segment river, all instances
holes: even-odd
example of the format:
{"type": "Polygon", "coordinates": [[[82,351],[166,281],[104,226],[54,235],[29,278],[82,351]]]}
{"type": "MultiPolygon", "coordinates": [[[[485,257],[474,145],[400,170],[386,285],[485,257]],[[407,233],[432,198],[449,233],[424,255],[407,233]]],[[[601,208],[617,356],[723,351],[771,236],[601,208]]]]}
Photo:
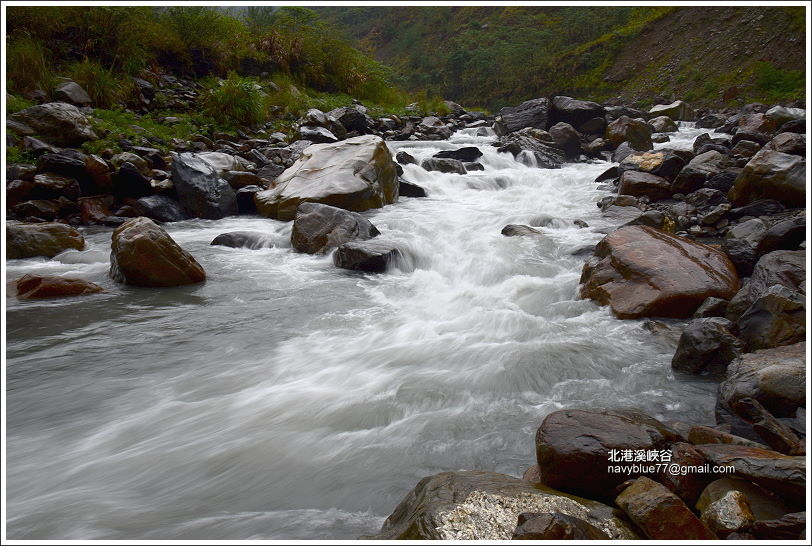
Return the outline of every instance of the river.
{"type": "MultiPolygon", "coordinates": [[[[533,434],[545,415],[560,408],[634,406],[662,419],[711,423],[716,383],[672,374],[674,343],[643,328],[644,321],[619,321],[607,310],[577,296],[583,257],[572,253],[599,241],[617,222],[602,216],[595,203],[608,193],[592,180],[611,164],[599,160],[548,171],[524,165],[490,147],[491,138],[466,129],[444,142],[392,142],[391,151],[406,150],[419,160],[440,150],[475,144],[483,150],[485,170],[464,175],[427,172],[415,165],[405,165],[405,178],[428,189],[429,199],[402,198],[395,204],[363,214],[381,231],[380,239],[398,242],[407,257],[384,275],[360,274],[334,268],[330,257],[297,254],[289,247],[291,224],[255,217],[184,221],[163,227],[206,268],[208,279],[204,284],[170,289],[143,289],[114,284],[107,276],[111,228],[83,227],[88,249],[67,252],[53,259],[10,260],[6,263],[8,280],[29,273],[77,276],[102,285],[107,292],[92,296],[32,302],[7,298],[7,533],[13,539],[348,539],[377,532],[383,520],[422,477],[445,470],[484,469],[518,476],[535,461],[533,434]],[[217,234],[237,230],[264,231],[271,246],[257,251],[208,245],[217,234]],[[538,226],[542,237],[502,237],[500,229],[510,223],[538,226]],[[586,229],[572,224],[576,218],[589,223],[586,229]]],[[[684,126],[667,146],[687,147],[701,131],[684,126]]]]}

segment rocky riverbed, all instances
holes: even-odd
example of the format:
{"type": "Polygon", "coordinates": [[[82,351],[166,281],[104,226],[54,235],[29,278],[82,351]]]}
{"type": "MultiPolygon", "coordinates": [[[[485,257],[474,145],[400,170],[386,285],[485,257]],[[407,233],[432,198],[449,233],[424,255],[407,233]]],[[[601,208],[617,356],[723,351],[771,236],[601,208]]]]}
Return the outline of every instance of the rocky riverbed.
{"type": "Polygon", "coordinates": [[[805,111],[751,104],[737,111],[697,112],[681,101],[643,111],[562,97],[534,99],[488,118],[452,104],[454,113],[443,117],[371,119],[359,104],[327,113],[312,110],[297,123],[297,138],[218,134],[183,143],[169,156],[137,145],[120,154],[86,155],[71,147],[95,137],[83,112],[68,103],[46,103],[12,115],[9,125],[38,156],[37,165],[10,165],[7,170],[6,266],[9,279],[9,419],[11,528],[21,537],[130,536],[112,505],[99,509],[89,523],[68,524],[86,487],[100,503],[123,501],[147,524],[134,533],[145,538],[330,538],[372,535],[382,516],[425,474],[386,520],[377,538],[491,539],[502,538],[801,538],[805,523],[805,111]],[[72,431],[49,465],[37,455],[53,445],[45,432],[59,422],[72,431]],[[304,524],[309,510],[318,510],[312,529],[291,530],[280,523],[286,515],[304,524]],[[145,506],[155,502],[183,505],[176,514],[161,514],[145,506]],[[78,367],[80,379],[66,384],[61,369],[78,367]],[[53,480],[66,464],[70,471],[52,496],[53,480]],[[716,470],[684,472],[650,462],[716,470]],[[122,333],[112,348],[106,332],[113,324],[122,333]],[[188,473],[178,480],[179,461],[191,461],[188,473]],[[79,317],[70,329],[55,314],[79,317]],[[55,402],[74,391],[76,401],[55,402]]]}

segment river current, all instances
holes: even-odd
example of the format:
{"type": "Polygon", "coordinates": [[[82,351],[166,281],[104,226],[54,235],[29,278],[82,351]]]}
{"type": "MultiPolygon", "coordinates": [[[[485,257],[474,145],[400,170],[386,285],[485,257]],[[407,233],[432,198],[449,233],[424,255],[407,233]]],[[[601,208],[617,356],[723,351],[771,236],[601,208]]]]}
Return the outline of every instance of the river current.
{"type": "MultiPolygon", "coordinates": [[[[483,469],[518,476],[535,461],[534,434],[545,415],[560,408],[637,407],[660,419],[712,423],[715,383],[673,374],[670,364],[675,342],[646,330],[643,321],[617,321],[607,309],[578,298],[578,283],[585,256],[572,253],[598,242],[619,221],[602,215],[595,203],[609,193],[593,180],[611,164],[600,160],[551,170],[527,166],[490,146],[492,139],[468,128],[441,142],[391,142],[392,153],[405,149],[420,161],[440,150],[472,145],[482,148],[485,170],[464,175],[427,172],[416,165],[404,165],[404,178],[428,189],[429,199],[402,198],[395,204],[363,214],[381,231],[380,240],[398,242],[406,257],[385,274],[360,274],[335,268],[330,257],[294,253],[290,246],[291,223],[252,217],[184,221],[163,227],[206,268],[205,284],[169,289],[144,289],[114,284],[108,277],[111,228],[83,227],[87,250],[66,252],[52,259],[9,260],[6,264],[8,280],[30,273],[80,277],[102,285],[107,292],[85,297],[26,302],[7,297],[7,533],[13,539],[349,539],[376,532],[387,515],[422,477],[446,470],[483,469]],[[265,231],[270,246],[256,251],[208,245],[217,234],[238,230],[265,231]],[[506,223],[537,226],[539,237],[505,237],[499,232],[506,223]]],[[[701,131],[685,126],[665,146],[687,147],[701,131]]]]}

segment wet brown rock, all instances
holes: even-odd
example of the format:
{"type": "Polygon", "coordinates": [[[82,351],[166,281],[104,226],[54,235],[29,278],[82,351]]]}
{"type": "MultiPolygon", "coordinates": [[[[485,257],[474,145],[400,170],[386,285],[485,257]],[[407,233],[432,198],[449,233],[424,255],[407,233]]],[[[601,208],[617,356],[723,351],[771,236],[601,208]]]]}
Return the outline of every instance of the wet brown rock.
{"type": "Polygon", "coordinates": [[[20,299],[35,299],[83,295],[97,293],[103,291],[102,287],[90,282],[80,279],[55,276],[43,276],[28,274],[16,280],[17,297],[20,299]]]}
{"type": "Polygon", "coordinates": [[[639,477],[616,498],[616,504],[626,512],[635,524],[642,529],[648,538],[655,540],[713,540],[717,539],[716,535],[694,515],[686,504],[664,486],[646,477],[639,477]]]}
{"type": "Polygon", "coordinates": [[[522,480],[531,483],[542,483],[542,479],[541,472],[540,468],[538,464],[535,464],[530,467],[523,473],[522,480]]]}
{"type": "Polygon", "coordinates": [[[84,250],[85,242],[81,234],[73,227],[61,223],[17,224],[7,223],[6,228],[6,259],[14,259],[27,258],[39,256],[52,257],[68,249],[84,250]]]}
{"type": "Polygon", "coordinates": [[[752,533],[756,539],[789,540],[805,539],[806,521],[805,512],[789,513],[777,520],[760,521],[756,521],[752,528],[752,533]]]}
{"type": "Polygon", "coordinates": [[[806,168],[805,159],[797,155],[784,153],[764,148],[750,159],[736,179],[733,187],[728,194],[729,198],[735,205],[740,206],[761,199],[774,199],[789,207],[804,207],[806,191],[806,168]]]}
{"type": "Polygon", "coordinates": [[[713,444],[696,446],[697,450],[713,465],[734,466],[736,476],[745,478],[777,494],[782,498],[794,502],[803,502],[806,482],[805,457],[784,455],[771,450],[732,445],[713,444]]]}
{"type": "Polygon", "coordinates": [[[606,138],[615,148],[624,142],[628,142],[633,150],[642,151],[652,150],[651,134],[649,128],[645,122],[635,119],[629,117],[624,115],[609,124],[606,130],[606,138]]]}
{"type": "Polygon", "coordinates": [[[734,266],[724,253],[714,248],[679,237],[645,226],[627,226],[610,233],[596,246],[596,257],[585,264],[581,279],[581,296],[611,307],[618,318],[638,318],[648,316],[690,317],[707,297],[731,298],[739,288],[739,279],[734,266]]]}
{"type": "Polygon", "coordinates": [[[144,287],[165,287],[192,284],[204,281],[207,275],[191,254],[184,250],[170,237],[168,233],[148,218],[138,217],[126,222],[115,229],[112,236],[110,276],[117,282],[144,287]]]}
{"type": "Polygon", "coordinates": [[[747,500],[756,520],[764,520],[779,519],[784,515],[792,511],[789,505],[769,491],[747,480],[734,477],[725,477],[713,481],[705,488],[696,504],[697,511],[703,512],[711,503],[720,499],[730,492],[735,491],[741,493],[747,500]]]}
{"type": "Polygon", "coordinates": [[[517,527],[512,536],[512,540],[610,540],[609,536],[598,528],[580,519],[560,513],[539,513],[527,512],[519,514],[518,518],[517,527]]]}
{"type": "Polygon", "coordinates": [[[111,215],[108,206],[109,200],[102,196],[87,197],[79,198],[77,202],[81,217],[82,224],[103,224],[104,218],[111,215]]]}
{"type": "Polygon", "coordinates": [[[536,447],[537,461],[545,484],[558,489],[591,498],[608,500],[612,498],[614,489],[631,476],[610,472],[608,467],[620,464],[609,460],[611,450],[633,450],[666,449],[677,439],[677,434],[655,419],[638,412],[628,411],[596,412],[576,410],[563,410],[547,415],[536,434],[536,447]]]}
{"type": "Polygon", "coordinates": [[[756,400],[752,398],[746,397],[733,402],[732,407],[736,414],[751,423],[754,431],[764,440],[766,444],[777,452],[793,455],[803,454],[804,448],[796,434],[786,425],[779,421],[756,400]]]}
{"type": "Polygon", "coordinates": [[[724,496],[708,505],[701,515],[701,521],[720,538],[725,538],[732,533],[748,529],[753,523],[755,518],[745,495],[737,491],[729,491],[724,496]]]}
{"type": "Polygon", "coordinates": [[[655,201],[668,198],[671,194],[671,183],[665,178],[648,173],[639,171],[625,171],[621,176],[618,189],[619,195],[630,195],[639,197],[646,196],[655,201]]]}
{"type": "MultiPolygon", "coordinates": [[[[702,492],[712,480],[712,476],[702,473],[687,473],[683,475],[679,473],[673,473],[666,470],[658,477],[658,481],[664,485],[681,499],[689,505],[695,504],[702,492]]],[[[677,441],[671,448],[672,457],[670,463],[685,467],[701,466],[705,464],[705,458],[689,444],[677,441]]]]}
{"type": "Polygon", "coordinates": [[[763,255],[756,264],[749,281],[736,294],[730,301],[727,310],[727,318],[735,323],[757,299],[765,295],[773,285],[780,284],[794,291],[804,293],[806,276],[805,259],[805,251],[798,251],[779,250],[763,255]]]}
{"type": "Polygon", "coordinates": [[[760,448],[766,447],[765,445],[754,441],[731,434],[720,430],[705,426],[696,425],[691,427],[688,437],[689,442],[694,445],[711,444],[729,444],[760,448]]]}

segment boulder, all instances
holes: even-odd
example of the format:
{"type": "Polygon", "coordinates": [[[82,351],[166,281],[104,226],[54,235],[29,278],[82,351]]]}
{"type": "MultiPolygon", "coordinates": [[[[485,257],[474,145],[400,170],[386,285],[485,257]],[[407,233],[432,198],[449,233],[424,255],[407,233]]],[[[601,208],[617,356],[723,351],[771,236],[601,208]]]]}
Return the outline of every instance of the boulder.
{"type": "Polygon", "coordinates": [[[618,195],[631,195],[637,197],[645,196],[654,201],[670,198],[671,194],[671,183],[665,178],[641,171],[625,171],[621,176],[618,188],[618,195]]]}
{"type": "Polygon", "coordinates": [[[366,134],[370,132],[373,125],[373,120],[366,114],[353,107],[341,107],[327,113],[327,116],[333,118],[337,121],[348,131],[354,131],[360,134],[366,134]]]}
{"type": "Polygon", "coordinates": [[[418,164],[417,160],[410,154],[404,151],[400,151],[396,154],[395,158],[398,163],[403,165],[410,164],[418,164]]]}
{"type": "Polygon", "coordinates": [[[709,444],[727,444],[740,445],[750,447],[764,448],[765,444],[737,436],[712,427],[697,425],[693,425],[688,432],[688,439],[690,443],[694,445],[709,444]]]}
{"type": "Polygon", "coordinates": [[[66,250],[71,249],[83,250],[86,246],[83,236],[74,228],[65,224],[57,223],[22,224],[6,223],[6,259],[18,259],[42,256],[50,258],[66,250]]]}
{"type": "Polygon", "coordinates": [[[763,405],[769,412],[778,417],[792,417],[799,407],[805,407],[805,381],[806,367],[804,342],[762,350],[741,355],[728,366],[725,379],[719,386],[719,399],[730,407],[735,406],[736,402],[744,398],[753,398],[763,405]]]}
{"type": "Polygon", "coordinates": [[[734,325],[724,317],[693,319],[685,328],[682,333],[674,356],[671,363],[673,369],[687,373],[696,374],[702,374],[723,375],[729,363],[742,353],[743,344],[731,331],[734,325]]]}
{"type": "Polygon", "coordinates": [[[474,162],[484,154],[478,148],[471,146],[469,147],[465,147],[453,150],[444,150],[437,153],[432,157],[438,158],[455,159],[464,162],[474,162]]]}
{"type": "Polygon", "coordinates": [[[649,110],[650,117],[667,116],[673,120],[682,121],[694,121],[696,118],[696,113],[686,102],[679,100],[669,104],[660,104],[656,105],[649,110]]]}
{"type": "Polygon", "coordinates": [[[646,477],[639,477],[616,497],[615,502],[645,534],[651,540],[717,540],[716,535],[702,522],[693,513],[683,501],[664,486],[646,477]]]}
{"type": "Polygon", "coordinates": [[[805,298],[800,294],[780,284],[772,286],[751,305],[737,321],[737,326],[746,351],[750,352],[761,349],[766,349],[784,345],[794,344],[805,339],[805,298]]]}
{"type": "Polygon", "coordinates": [[[305,202],[299,206],[293,225],[291,236],[291,241],[293,248],[300,252],[313,254],[324,253],[347,242],[355,240],[365,240],[378,236],[379,230],[360,214],[324,204],[305,202]]]}
{"type": "Polygon", "coordinates": [[[149,219],[144,217],[138,217],[127,221],[115,229],[112,235],[110,276],[115,282],[144,287],[168,287],[198,283],[204,281],[206,277],[205,272],[191,254],[184,250],[170,237],[168,233],[149,219]]]}
{"type": "Polygon", "coordinates": [[[424,478],[401,502],[384,523],[379,534],[366,538],[376,540],[505,540],[511,539],[519,514],[527,512],[558,513],[583,520],[614,539],[632,539],[639,538],[630,525],[620,518],[617,510],[598,502],[564,494],[541,485],[534,485],[507,475],[480,471],[445,472],[424,478]]]}
{"type": "Polygon", "coordinates": [[[52,102],[30,107],[9,116],[10,119],[28,129],[29,133],[41,135],[48,143],[60,146],[79,146],[84,142],[99,139],[93,131],[89,121],[79,110],[76,106],[62,102],[52,102]]]}
{"type": "Polygon", "coordinates": [[[237,214],[237,208],[236,195],[230,185],[223,179],[219,177],[217,172],[208,160],[191,153],[179,153],[172,152],[172,179],[177,192],[180,203],[187,213],[194,217],[209,219],[218,219],[228,216],[237,214]]]}
{"type": "Polygon", "coordinates": [[[724,317],[726,315],[727,305],[727,301],[721,298],[709,297],[703,302],[693,315],[693,318],[724,317]]]}
{"type": "Polygon", "coordinates": [[[665,178],[669,181],[673,181],[686,164],[685,160],[679,155],[667,150],[658,150],[660,151],[640,152],[634,152],[626,156],[620,163],[617,170],[621,173],[627,171],[640,171],[665,178]]]}
{"type": "Polygon", "coordinates": [[[797,156],[767,149],[762,149],[747,163],[738,177],[728,195],[729,199],[736,205],[741,206],[759,199],[774,199],[788,207],[805,207],[805,191],[806,167],[804,158],[797,156]]]}
{"type": "Polygon", "coordinates": [[[74,178],[70,177],[57,175],[50,173],[42,173],[34,176],[29,197],[33,199],[57,199],[62,196],[73,201],[77,199],[81,192],[79,184],[74,178]]]}
{"type": "Polygon", "coordinates": [[[800,540],[804,541],[806,538],[806,522],[805,511],[787,514],[780,518],[775,520],[768,520],[756,521],[751,528],[752,535],[754,539],[779,540],[800,540]]]}
{"type": "Polygon", "coordinates": [[[85,295],[103,291],[102,287],[90,282],[80,279],[57,276],[43,276],[27,274],[15,281],[17,296],[20,299],[34,299],[85,295]]]}
{"type": "Polygon", "coordinates": [[[547,130],[550,105],[549,99],[544,98],[538,98],[527,101],[516,107],[503,107],[500,111],[499,116],[494,125],[495,132],[500,136],[517,131],[524,128],[534,128],[543,130],[547,130]]]}
{"type": "Polygon", "coordinates": [[[733,445],[712,444],[695,446],[697,450],[713,465],[720,466],[732,466],[736,476],[746,479],[776,494],[783,499],[793,503],[803,503],[806,489],[805,457],[784,455],[771,450],[733,445]]]}
{"type": "Polygon", "coordinates": [[[611,159],[612,162],[620,163],[624,160],[631,154],[635,151],[628,142],[623,141],[613,152],[611,159]]]}
{"type": "Polygon", "coordinates": [[[555,96],[551,101],[551,107],[549,112],[550,124],[562,122],[578,127],[594,118],[603,118],[606,113],[605,108],[601,105],[594,102],[579,100],[564,96],[555,96]]]}
{"type": "Polygon", "coordinates": [[[511,154],[519,160],[526,159],[535,166],[542,168],[560,168],[564,162],[564,156],[561,151],[554,147],[554,142],[548,132],[531,128],[525,128],[500,138],[496,144],[498,152],[511,154]]]}
{"type": "Polygon", "coordinates": [[[585,264],[581,279],[581,296],[592,299],[603,305],[609,304],[618,318],[636,318],[648,316],[690,317],[707,297],[731,298],[739,287],[739,278],[731,261],[720,250],[645,226],[627,226],[610,233],[596,246],[596,257],[585,264]]]}
{"type": "Polygon", "coordinates": [[[710,504],[721,499],[731,492],[737,492],[745,497],[756,520],[767,520],[778,519],[792,511],[791,507],[779,498],[767,490],[747,480],[734,477],[725,477],[713,481],[704,489],[699,499],[696,503],[696,507],[700,512],[704,512],[710,504]]]}
{"type": "Polygon", "coordinates": [[[334,117],[330,114],[326,114],[318,109],[311,108],[296,122],[300,127],[300,133],[303,133],[302,139],[309,140],[313,142],[322,142],[306,137],[302,131],[306,129],[308,133],[317,133],[319,129],[324,129],[323,135],[328,135],[337,140],[340,140],[346,137],[347,128],[334,117]]]}
{"type": "Polygon", "coordinates": [[[745,495],[738,491],[732,490],[720,498],[710,503],[701,514],[701,521],[720,538],[725,538],[733,532],[747,530],[756,520],[745,495]]]}
{"type": "Polygon", "coordinates": [[[746,140],[740,140],[730,151],[731,156],[750,158],[756,154],[762,147],[759,143],[746,140]]]}
{"type": "Polygon", "coordinates": [[[581,519],[555,512],[551,513],[526,512],[519,514],[516,527],[511,538],[515,540],[608,540],[611,538],[606,533],[581,519]]]}
{"type": "Polygon", "coordinates": [[[806,153],[806,142],[805,135],[791,132],[785,132],[777,135],[764,146],[765,149],[805,157],[806,153]]]}
{"type": "Polygon", "coordinates": [[[528,226],[522,225],[511,224],[504,226],[501,232],[502,235],[511,237],[516,236],[534,236],[543,234],[538,230],[528,226]]]}
{"type": "Polygon", "coordinates": [[[399,178],[398,180],[399,186],[399,196],[406,197],[427,197],[428,195],[426,190],[422,187],[418,185],[399,178]]]}
{"type": "Polygon", "coordinates": [[[427,158],[422,161],[421,167],[427,171],[435,171],[444,173],[465,174],[467,172],[462,162],[458,160],[454,159],[427,158]]]}
{"type": "Polygon", "coordinates": [[[316,143],[334,143],[341,140],[329,130],[323,127],[305,126],[300,126],[297,133],[299,139],[306,140],[316,143]]]}
{"type": "Polygon", "coordinates": [[[112,196],[107,197],[101,196],[94,196],[90,197],[85,197],[77,199],[77,204],[81,217],[82,224],[89,225],[98,225],[104,223],[104,218],[110,216],[109,205],[112,204],[112,196]]]}
{"type": "Polygon", "coordinates": [[[88,93],[78,84],[72,81],[67,81],[59,84],[55,87],[53,95],[54,99],[77,106],[87,106],[91,104],[92,100],[88,93]]]}
{"type": "Polygon", "coordinates": [[[334,265],[340,268],[360,271],[381,273],[386,271],[389,265],[402,256],[401,250],[390,243],[378,241],[350,241],[339,246],[333,256],[334,265]]]}
{"type": "Polygon", "coordinates": [[[614,496],[614,489],[631,476],[627,474],[610,472],[610,467],[621,463],[611,460],[612,450],[629,450],[668,449],[677,439],[677,434],[655,419],[636,411],[609,411],[601,412],[574,410],[561,410],[552,413],[545,418],[536,434],[536,454],[543,482],[548,486],[577,495],[603,500],[611,500],[614,496]]]}
{"type": "Polygon", "coordinates": [[[573,126],[568,123],[563,122],[559,122],[549,128],[549,133],[556,147],[563,151],[566,157],[571,158],[577,158],[581,153],[581,145],[580,136],[573,126]]]}
{"type": "Polygon", "coordinates": [[[778,250],[797,250],[806,237],[806,218],[804,214],[778,222],[764,232],[763,236],[756,241],[756,251],[758,255],[761,255],[778,250]]]}
{"type": "Polygon", "coordinates": [[[245,171],[226,171],[222,176],[235,191],[247,186],[261,186],[264,184],[264,180],[256,174],[245,171]]]}
{"type": "Polygon", "coordinates": [[[184,220],[188,218],[186,214],[178,201],[167,196],[161,195],[152,195],[138,199],[134,205],[136,214],[161,222],[175,222],[184,220]]]}
{"type": "Polygon", "coordinates": [[[384,141],[378,136],[364,135],[333,144],[316,144],[305,149],[301,158],[277,178],[276,187],[255,194],[255,202],[261,215],[286,221],[293,220],[300,202],[316,202],[358,212],[396,202],[398,195],[398,184],[395,164],[384,141]]]}
{"type": "Polygon", "coordinates": [[[718,175],[730,165],[730,161],[728,157],[719,152],[714,150],[710,150],[696,156],[690,160],[674,179],[673,190],[676,193],[688,194],[702,188],[707,181],[718,175]]]}
{"type": "Polygon", "coordinates": [[[258,213],[255,202],[255,195],[259,192],[263,190],[263,188],[259,186],[246,186],[236,190],[236,197],[238,210],[238,214],[246,215],[251,214],[256,214],[258,213]]]}
{"type": "Polygon", "coordinates": [[[216,172],[219,176],[224,177],[230,171],[244,171],[251,170],[253,165],[239,157],[221,152],[204,152],[196,154],[197,158],[209,164],[216,172]]]}
{"type": "Polygon", "coordinates": [[[765,117],[773,122],[777,126],[779,126],[790,121],[796,121],[805,120],[806,114],[805,110],[800,108],[790,108],[779,105],[775,105],[764,113],[765,117]]]}
{"type": "Polygon", "coordinates": [[[732,404],[732,408],[736,415],[751,425],[754,432],[772,449],[780,453],[792,455],[805,454],[805,448],[796,434],[790,427],[777,419],[756,400],[752,398],[744,397],[732,404]]]}
{"type": "Polygon", "coordinates": [[[624,142],[628,142],[632,149],[638,151],[646,151],[652,149],[651,134],[647,125],[644,121],[630,118],[627,116],[622,116],[609,124],[606,130],[606,138],[615,148],[624,142]]]}
{"type": "Polygon", "coordinates": [[[655,117],[649,120],[649,124],[653,127],[655,132],[659,133],[668,132],[674,132],[678,131],[678,125],[669,117],[664,115],[655,117]]]}
{"type": "Polygon", "coordinates": [[[120,199],[131,197],[136,198],[152,194],[153,190],[150,179],[134,164],[130,162],[122,163],[113,177],[113,193],[120,199]]]}
{"type": "Polygon", "coordinates": [[[271,247],[275,246],[271,238],[265,233],[253,231],[236,231],[221,234],[217,236],[211,241],[210,245],[223,246],[233,248],[247,248],[252,250],[271,247]]]}
{"type": "Polygon", "coordinates": [[[791,251],[781,250],[769,253],[759,258],[753,269],[750,279],[730,300],[727,311],[727,318],[734,322],[760,297],[766,294],[770,287],[776,284],[780,284],[796,292],[805,293],[805,286],[806,272],[804,251],[791,251]]]}
{"type": "MultiPolygon", "coordinates": [[[[658,473],[655,480],[661,483],[691,507],[698,500],[702,492],[714,477],[705,473],[673,472],[670,467],[666,468],[658,473]]],[[[681,467],[700,467],[705,464],[705,459],[692,445],[682,442],[675,442],[671,448],[671,464],[681,467]]]]}

